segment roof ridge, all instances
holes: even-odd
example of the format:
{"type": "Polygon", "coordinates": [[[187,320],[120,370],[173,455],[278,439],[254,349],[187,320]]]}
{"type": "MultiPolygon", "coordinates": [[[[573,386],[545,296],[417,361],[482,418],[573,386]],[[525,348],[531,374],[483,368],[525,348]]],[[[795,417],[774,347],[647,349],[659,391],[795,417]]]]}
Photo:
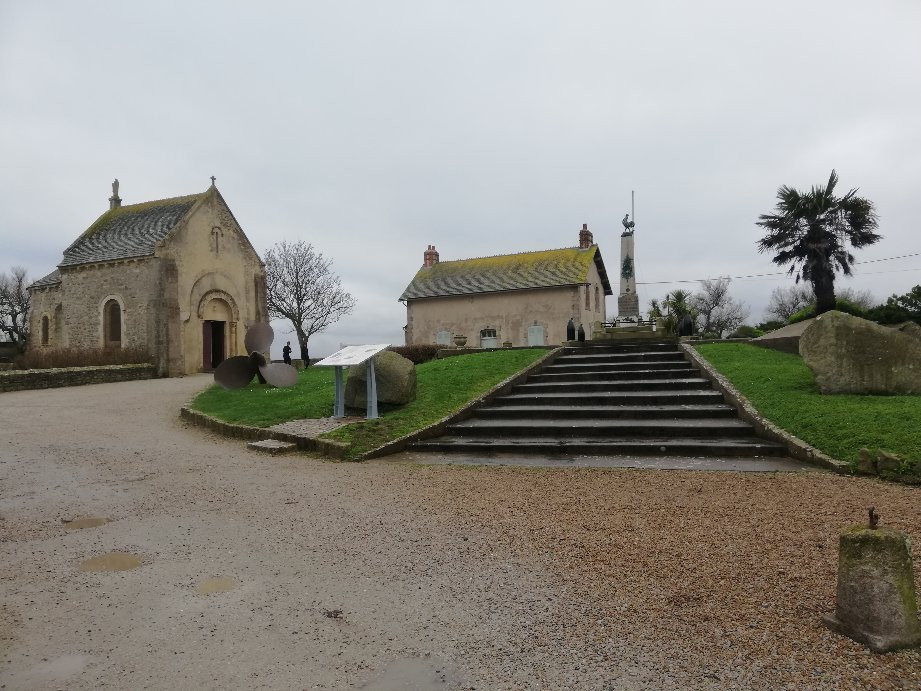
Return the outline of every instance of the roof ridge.
{"type": "Polygon", "coordinates": [[[481,259],[487,259],[519,256],[524,255],[551,252],[556,252],[566,250],[576,250],[589,249],[598,246],[594,244],[588,248],[583,248],[576,246],[572,246],[539,250],[534,250],[510,253],[504,254],[488,255],[473,257],[469,257],[461,259],[440,260],[434,265],[466,261],[473,261],[481,259]]]}

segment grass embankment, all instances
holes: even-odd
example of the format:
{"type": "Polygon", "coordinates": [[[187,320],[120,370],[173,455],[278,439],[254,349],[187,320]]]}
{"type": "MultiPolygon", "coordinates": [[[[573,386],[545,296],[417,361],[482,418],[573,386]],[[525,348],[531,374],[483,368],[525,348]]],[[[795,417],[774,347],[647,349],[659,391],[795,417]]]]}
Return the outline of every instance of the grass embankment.
{"type": "MultiPolygon", "coordinates": [[[[346,458],[351,458],[440,420],[545,355],[548,350],[536,349],[497,351],[471,354],[430,361],[417,366],[417,395],[414,401],[399,407],[380,405],[381,418],[344,426],[323,436],[351,445],[346,458]]],[[[329,417],[332,413],[334,396],[334,368],[312,367],[299,373],[298,385],[280,390],[254,382],[243,389],[229,391],[214,385],[194,399],[189,407],[226,422],[265,427],[294,419],[329,417]]]]}
{"type": "Polygon", "coordinates": [[[388,410],[378,420],[369,420],[345,426],[322,435],[326,438],[348,443],[350,447],[346,457],[352,458],[427,426],[462,408],[467,403],[547,354],[546,349],[528,349],[478,353],[435,360],[417,366],[417,395],[415,400],[401,407],[388,410]]]}
{"type": "Polygon", "coordinates": [[[856,463],[861,446],[873,451],[885,450],[912,459],[921,458],[921,396],[821,395],[812,373],[799,356],[761,348],[747,344],[702,344],[695,348],[744,395],[748,398],[761,414],[789,432],[836,459],[856,463]]]}

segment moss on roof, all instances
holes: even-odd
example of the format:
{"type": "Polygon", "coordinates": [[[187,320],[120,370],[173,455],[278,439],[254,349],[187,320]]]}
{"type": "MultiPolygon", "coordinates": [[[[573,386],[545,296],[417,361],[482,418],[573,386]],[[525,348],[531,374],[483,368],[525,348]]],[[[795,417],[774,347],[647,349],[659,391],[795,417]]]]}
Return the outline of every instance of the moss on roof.
{"type": "Polygon", "coordinates": [[[204,193],[195,194],[138,203],[107,210],[82,233],[74,244],[82,239],[90,237],[117,219],[123,219],[133,214],[137,214],[161,207],[170,207],[192,203],[203,197],[204,193]]]}
{"type": "Polygon", "coordinates": [[[156,200],[124,206],[106,211],[64,251],[64,255],[59,267],[153,255],[157,242],[166,237],[196,203],[205,196],[206,193],[156,200]]]}
{"type": "MultiPolygon", "coordinates": [[[[439,262],[432,266],[421,268],[401,296],[401,300],[418,298],[536,288],[578,284],[587,282],[590,265],[601,262],[597,246],[587,248],[567,248],[439,262]]],[[[606,293],[611,289],[606,285],[606,293]]]]}

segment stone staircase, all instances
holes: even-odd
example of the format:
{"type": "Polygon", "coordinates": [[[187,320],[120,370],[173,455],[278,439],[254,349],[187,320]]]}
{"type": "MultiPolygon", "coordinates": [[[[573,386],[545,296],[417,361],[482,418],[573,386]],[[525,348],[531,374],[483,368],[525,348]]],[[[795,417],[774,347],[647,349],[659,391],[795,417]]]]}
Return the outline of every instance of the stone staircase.
{"type": "Polygon", "coordinates": [[[757,437],[751,425],[738,419],[736,411],[687,360],[675,343],[586,344],[582,347],[567,347],[555,362],[502,396],[476,410],[470,418],[449,426],[441,437],[416,442],[411,449],[431,451],[556,453],[595,455],[644,454],[694,456],[787,456],[781,445],[757,437]]]}

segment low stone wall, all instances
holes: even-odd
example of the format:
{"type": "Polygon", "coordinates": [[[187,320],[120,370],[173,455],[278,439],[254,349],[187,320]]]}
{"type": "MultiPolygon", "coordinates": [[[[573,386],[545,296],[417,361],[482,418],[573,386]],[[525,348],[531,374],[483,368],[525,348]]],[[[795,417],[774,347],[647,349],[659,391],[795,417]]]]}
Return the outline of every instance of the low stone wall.
{"type": "Polygon", "coordinates": [[[80,367],[34,370],[17,370],[0,372],[0,393],[14,391],[63,387],[155,378],[156,373],[155,366],[151,364],[130,364],[126,365],[113,365],[89,367],[80,367]]]}
{"type": "Polygon", "coordinates": [[[788,452],[793,458],[844,474],[851,473],[849,464],[831,457],[771,422],[762,416],[746,397],[737,390],[728,379],[720,373],[688,343],[681,343],[679,347],[683,350],[695,367],[699,368],[701,375],[710,380],[714,388],[722,393],[730,404],[736,407],[740,418],[753,425],[758,436],[783,444],[788,452]]]}
{"type": "Polygon", "coordinates": [[[225,422],[201,412],[185,406],[180,409],[180,418],[192,424],[206,428],[223,436],[258,441],[269,439],[292,443],[301,451],[315,451],[330,457],[339,459],[343,458],[348,448],[346,444],[328,440],[314,438],[275,430],[225,422]]]}

